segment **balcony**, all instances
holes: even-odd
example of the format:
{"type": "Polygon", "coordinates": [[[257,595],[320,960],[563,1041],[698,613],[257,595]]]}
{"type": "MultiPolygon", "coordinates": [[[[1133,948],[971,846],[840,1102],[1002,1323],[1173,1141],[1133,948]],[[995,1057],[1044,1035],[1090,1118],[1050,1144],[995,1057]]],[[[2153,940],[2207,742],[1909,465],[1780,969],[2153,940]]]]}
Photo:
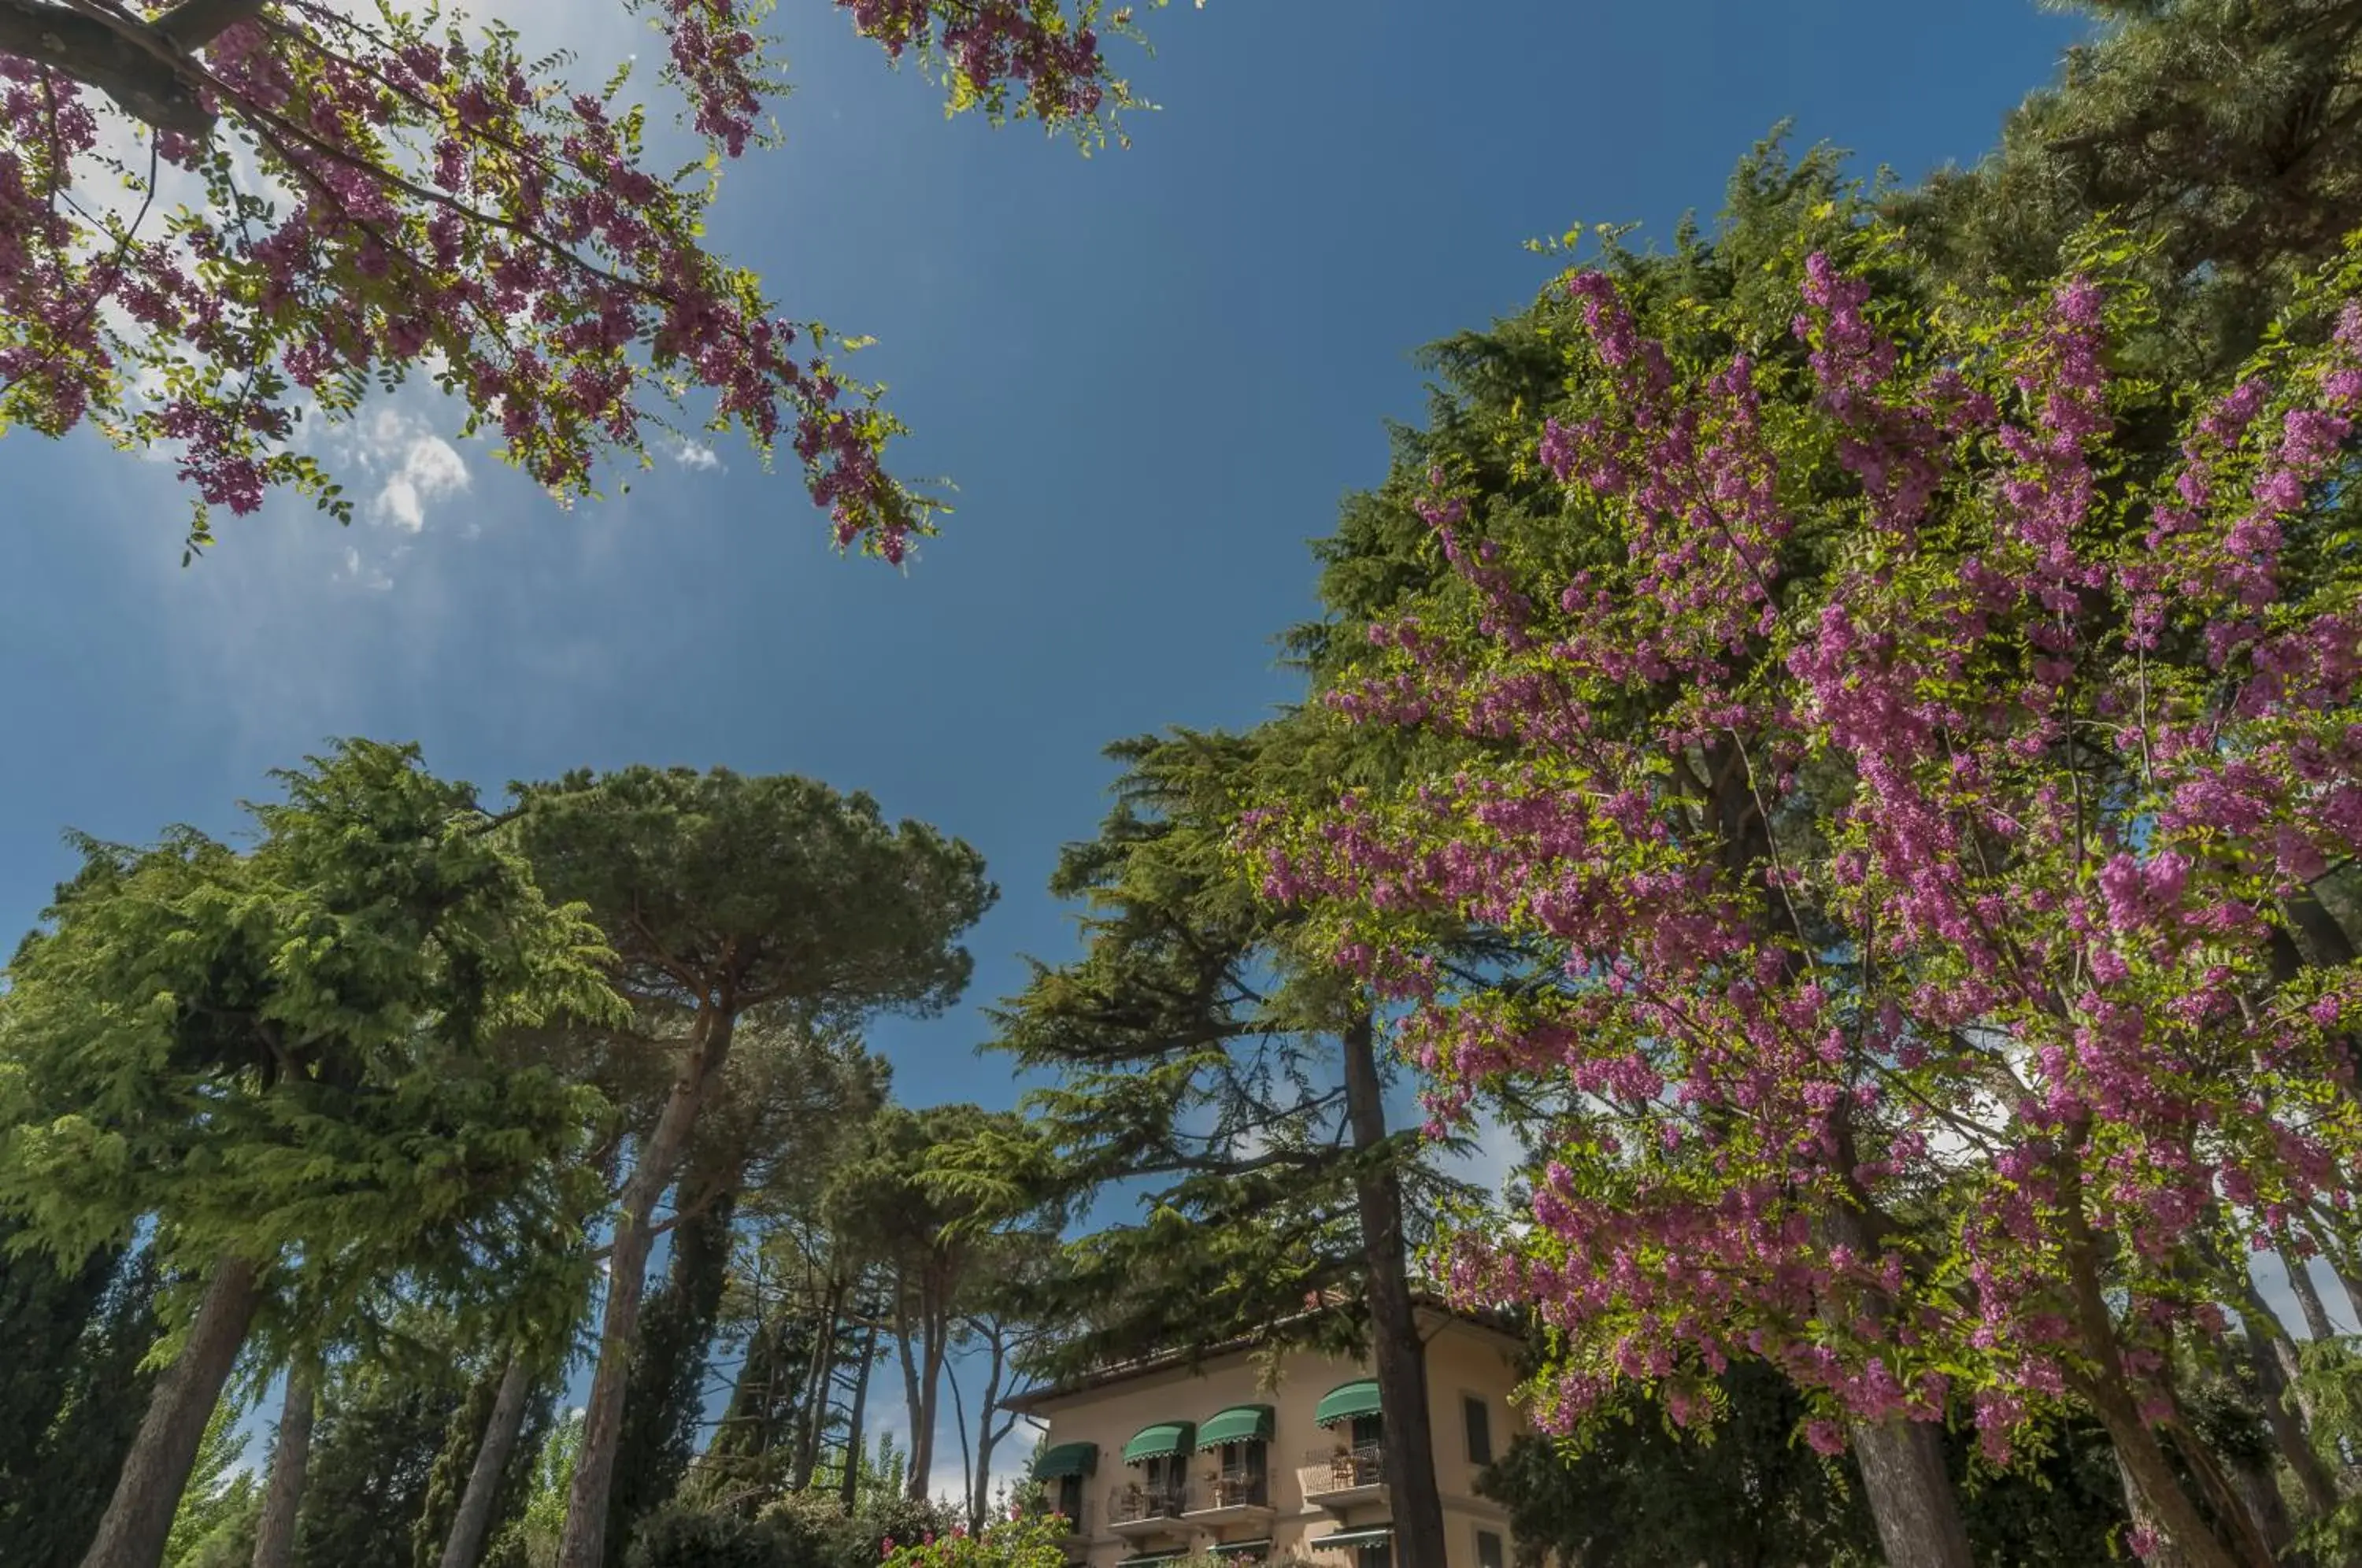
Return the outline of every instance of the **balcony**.
{"type": "Polygon", "coordinates": [[[1368,1443],[1352,1448],[1308,1452],[1297,1470],[1298,1485],[1306,1505],[1335,1513],[1364,1504],[1384,1501],[1388,1496],[1383,1475],[1383,1444],[1368,1443]]]}
{"type": "Polygon", "coordinates": [[[1187,1502],[1182,1489],[1172,1487],[1143,1487],[1135,1485],[1116,1490],[1109,1495],[1105,1516],[1107,1528],[1117,1536],[1134,1539],[1182,1532],[1181,1518],[1187,1502]]]}
{"type": "Polygon", "coordinates": [[[1194,1496],[1187,1500],[1186,1517],[1192,1524],[1213,1525],[1247,1521],[1266,1522],[1273,1517],[1268,1470],[1232,1470],[1207,1474],[1201,1478],[1194,1496]]]}

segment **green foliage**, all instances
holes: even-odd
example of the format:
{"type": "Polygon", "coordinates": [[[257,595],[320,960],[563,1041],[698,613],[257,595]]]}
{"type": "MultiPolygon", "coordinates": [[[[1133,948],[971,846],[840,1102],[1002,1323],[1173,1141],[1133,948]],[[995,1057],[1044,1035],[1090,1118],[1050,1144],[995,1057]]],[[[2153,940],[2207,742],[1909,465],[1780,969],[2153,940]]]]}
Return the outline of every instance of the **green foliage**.
{"type": "Polygon", "coordinates": [[[312,1442],[293,1560],[295,1568],[413,1568],[413,1529],[425,1511],[430,1482],[447,1429],[469,1401],[469,1383],[461,1367],[417,1359],[397,1369],[364,1364],[344,1368],[326,1388],[312,1442]]]}
{"type": "Polygon", "coordinates": [[[98,1315],[109,1281],[124,1261],[121,1253],[95,1252],[69,1271],[42,1256],[8,1256],[6,1239],[19,1228],[0,1218],[0,1342],[10,1346],[10,1355],[0,1366],[0,1532],[6,1532],[36,1485],[36,1473],[50,1429],[65,1405],[76,1349],[98,1315]]]}
{"type": "Polygon", "coordinates": [[[793,1568],[790,1541],[785,1532],[768,1521],[749,1519],[737,1514],[667,1507],[654,1511],[639,1525],[624,1557],[624,1568],[793,1568]]]}
{"type": "Polygon", "coordinates": [[[425,1477],[418,1504],[410,1524],[411,1568],[438,1568],[443,1549],[456,1518],[482,1436],[493,1409],[503,1368],[497,1363],[478,1372],[451,1412],[425,1477]]]}
{"type": "Polygon", "coordinates": [[[214,1410],[204,1430],[193,1468],[173,1519],[166,1549],[167,1568],[213,1568],[252,1552],[253,1533],[260,1504],[260,1484],[255,1473],[243,1467],[245,1443],[237,1428],[243,1411],[233,1400],[224,1399],[214,1410]]]}
{"type": "MultiPolygon", "coordinates": [[[[2334,1340],[2306,1342],[2299,1350],[2300,1371],[2295,1394],[2311,1414],[2311,1439],[2332,1469],[2346,1469],[2349,1456],[2362,1455],[2362,1341],[2346,1335],[2334,1340]]],[[[2309,1521],[2297,1544],[2321,1562],[2345,1562],[2362,1559],[2362,1494],[2348,1490],[2334,1512],[2309,1521]]]]}
{"type": "Polygon", "coordinates": [[[281,777],[286,799],[248,807],[261,835],[247,854],[180,828],[143,851],[78,838],[84,864],[17,954],[0,1005],[0,1205],[26,1224],[14,1243],[71,1261],[126,1241],[144,1219],[167,1271],[200,1272],[224,1253],[279,1264],[280,1331],[303,1340],[348,1331],[394,1277],[466,1314],[500,1320],[580,1289],[562,1246],[599,1192],[581,1157],[602,1107],[596,1093],[502,1055],[507,1034],[568,1016],[613,1016],[596,933],[577,911],[550,905],[462,786],[432,778],[413,749],[355,741],[281,777]],[[509,1285],[484,1309],[483,1271],[499,1264],[509,1285]]]}
{"type": "Polygon", "coordinates": [[[137,1430],[155,1378],[144,1364],[160,1331],[156,1309],[160,1283],[153,1251],[140,1249],[101,1255],[86,1262],[80,1274],[97,1273],[102,1289],[82,1312],[72,1340],[61,1339],[83,1279],[61,1275],[45,1256],[0,1257],[0,1289],[10,1293],[9,1305],[0,1310],[0,1342],[11,1346],[10,1358],[0,1368],[0,1409],[14,1419],[5,1453],[0,1453],[0,1540],[9,1542],[10,1560],[31,1568],[71,1568],[85,1551],[137,1430]]]}
{"type": "Polygon", "coordinates": [[[521,1510],[500,1532],[486,1551],[484,1568],[551,1568],[563,1532],[575,1463],[581,1445],[584,1421],[581,1408],[566,1409],[553,1423],[533,1458],[521,1510]]]}
{"type": "Polygon", "coordinates": [[[688,1006],[717,1005],[733,1013],[763,1008],[790,1009],[806,1021],[856,1020],[880,1009],[932,1013],[957,998],[972,963],[955,939],[988,910],[996,896],[975,849],[917,821],[889,825],[867,794],[842,794],[811,778],[641,767],[600,776],[578,771],[552,784],[515,785],[521,841],[543,883],[557,896],[586,903],[614,942],[621,984],[635,999],[688,1006]]]}
{"type": "MultiPolygon", "coordinates": [[[[673,1496],[687,1471],[703,1418],[707,1355],[731,1261],[734,1193],[709,1198],[712,1205],[672,1231],[670,1275],[645,1309],[627,1389],[609,1507],[609,1540],[631,1541],[638,1521],[673,1496]]],[[[694,1179],[684,1183],[683,1193],[698,1193],[694,1179]]]]}
{"type": "MultiPolygon", "coordinates": [[[[1809,1409],[1786,1378],[1759,1361],[1734,1362],[1714,1390],[1719,1416],[1711,1430],[1683,1430],[1650,1401],[1628,1393],[1595,1413],[1573,1440],[1520,1437],[1480,1479],[1478,1491],[1510,1508],[1512,1532],[1523,1551],[1552,1550],[1566,1562],[1594,1568],[1869,1568],[1883,1561],[1852,1457],[1824,1460],[1797,1437],[1809,1409]]],[[[1998,1473],[1976,1459],[1965,1426],[1949,1434],[1948,1457],[1973,1550],[1981,1568],[2081,1568],[2117,1559],[2127,1518],[2112,1449],[2096,1423],[2081,1418],[2027,1434],[2011,1468],[1998,1473]]]]}
{"type": "Polygon", "coordinates": [[[1511,1532],[1523,1550],[1551,1549],[1567,1562],[1603,1568],[1867,1568],[1879,1562],[1876,1537],[1850,1463],[1824,1460],[1794,1439],[1805,1408],[1784,1377],[1758,1363],[1739,1361],[1720,1379],[1721,1420],[1711,1433],[1678,1430],[1651,1404],[1628,1398],[1599,1412],[1573,1442],[1541,1437],[1519,1437],[1481,1477],[1478,1491],[1511,1510],[1511,1532]]]}
{"type": "Polygon", "coordinates": [[[2158,241],[2143,271],[2166,308],[2149,350],[2178,381],[2226,374],[2252,351],[2297,277],[2335,256],[2342,237],[2362,224],[2362,10],[2346,0],[2078,0],[2073,6],[2104,24],[2093,41],[2070,51],[2057,83],[2033,94],[2007,117],[1997,149],[1970,171],[1946,171],[1893,200],[1891,209],[1940,276],[1976,283],[1997,274],[2025,286],[2057,274],[2074,233],[2097,215],[2158,241]]]}
{"type": "Polygon", "coordinates": [[[898,1542],[885,1560],[885,1568],[1063,1568],[1066,1562],[1064,1527],[1053,1519],[1037,1517],[1021,1517],[990,1522],[978,1535],[959,1529],[914,1542],[898,1542]]]}
{"type": "Polygon", "coordinates": [[[815,1492],[793,1494],[753,1517],[728,1509],[702,1509],[676,1503],[653,1511],[640,1525],[623,1560],[625,1568],[877,1568],[888,1544],[944,1535],[955,1528],[948,1515],[930,1503],[899,1496],[899,1486],[880,1487],[849,1515],[833,1496],[815,1492]]]}
{"type": "Polygon", "coordinates": [[[1959,1485],[1964,1522],[1981,1562],[1992,1568],[2077,1568],[2129,1556],[2123,1544],[2130,1523],[2123,1483],[2107,1434],[2089,1415],[2077,1410],[2027,1432],[2008,1468],[1997,1472],[1975,1458],[1965,1413],[1947,1435],[1951,1471],[1959,1485]]]}
{"type": "Polygon", "coordinates": [[[1279,1323],[1341,1351],[1356,1347],[1365,1329],[1360,1286],[1366,1271],[1354,1184],[1368,1166],[1391,1166],[1405,1182],[1414,1239],[1423,1220],[1468,1196],[1443,1175],[1431,1149],[1400,1131],[1376,1149],[1357,1153],[1344,1136],[1341,1032],[1358,1005],[1319,968],[1296,963],[1287,920],[1265,909],[1228,848],[1240,812],[1255,791],[1286,778],[1330,774],[1352,760],[1321,749],[1318,726],[1285,720],[1244,735],[1187,732],[1125,740],[1107,749],[1124,768],[1098,838],[1065,846],[1050,887],[1083,905],[1084,957],[1057,968],[1035,963],[1027,988],[995,1012],[999,1046],[1027,1067],[1055,1069],[1059,1082],[1026,1099],[1055,1157],[1045,1165],[1023,1148],[981,1151],[966,1176],[1018,1192],[1065,1189],[1071,1203],[1120,1182],[1138,1192],[1142,1219],[1100,1230],[1070,1246],[1065,1275],[1033,1308],[1079,1323],[1039,1363],[1045,1374],[1069,1373],[1153,1345],[1201,1345],[1279,1323]],[[1307,1318],[1303,1307],[1315,1295],[1337,1299],[1338,1310],[1307,1318]]]}

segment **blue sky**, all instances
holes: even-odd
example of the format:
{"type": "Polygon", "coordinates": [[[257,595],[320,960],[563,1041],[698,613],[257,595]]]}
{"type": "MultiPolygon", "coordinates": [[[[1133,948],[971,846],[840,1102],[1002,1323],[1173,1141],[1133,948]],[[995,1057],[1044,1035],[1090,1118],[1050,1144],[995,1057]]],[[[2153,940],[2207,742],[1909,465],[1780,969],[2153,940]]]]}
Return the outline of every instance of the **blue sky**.
{"type": "MultiPolygon", "coordinates": [[[[1132,120],[1133,148],[1086,159],[1032,131],[944,122],[936,94],[910,71],[897,75],[821,0],[785,0],[778,21],[797,93],[778,108],[788,144],[731,170],[716,242],[764,273],[787,313],[880,339],[855,362],[914,428],[901,471],[956,480],[958,511],[908,573],[833,557],[796,479],[723,446],[715,468],[665,463],[621,500],[562,513],[480,450],[448,447],[452,411],[418,398],[378,409],[348,450],[365,519],[345,532],[296,506],[224,525],[217,551],[189,571],[178,566],[182,502],[166,472],[82,444],[6,443],[9,564],[0,574],[0,652],[14,742],[0,772],[0,911],[28,924],[68,865],[60,828],[141,840],[176,819],[223,830],[265,773],[337,734],[419,739],[435,768],[483,785],[634,760],[809,773],[966,836],[986,853],[1004,898],[974,936],[978,1004],[1021,982],[1020,955],[1071,952],[1066,916],[1041,889],[1061,841],[1089,834],[1104,809],[1105,741],[1168,723],[1247,724],[1293,693],[1268,639],[1312,609],[1306,538],[1328,532],[1341,494],[1383,477],[1385,422],[1421,412],[1418,345],[1520,306],[1552,271],[1520,242],[1581,224],[1637,219],[1662,237],[1685,207],[1711,214],[1734,160],[1779,118],[1910,178],[1978,155],[2081,26],[2018,0],[1902,6],[1881,0],[1669,0],[1644,6],[1369,0],[1226,0],[1150,14],[1157,55],[1124,63],[1162,112],[1132,120]]],[[[985,1025],[971,1009],[877,1032],[910,1100],[1010,1101],[1006,1066],[973,1055],[985,1025]]],[[[579,0],[502,0],[532,49],[569,43],[594,67],[635,45],[618,7],[579,0]]]]}

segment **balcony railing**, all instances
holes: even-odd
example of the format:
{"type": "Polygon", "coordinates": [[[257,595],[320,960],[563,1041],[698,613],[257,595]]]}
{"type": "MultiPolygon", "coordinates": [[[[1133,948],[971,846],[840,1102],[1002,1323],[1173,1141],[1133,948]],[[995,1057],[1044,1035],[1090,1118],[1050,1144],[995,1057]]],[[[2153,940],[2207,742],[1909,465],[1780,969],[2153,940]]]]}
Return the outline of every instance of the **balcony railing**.
{"type": "Polygon", "coordinates": [[[1120,1526],[1157,1519],[1178,1518],[1184,1511],[1186,1500],[1184,1490],[1180,1487],[1161,1486],[1157,1487],[1128,1487],[1113,1491],[1109,1497],[1107,1518],[1111,1526],[1120,1526]]]}
{"type": "Polygon", "coordinates": [[[1297,1471],[1299,1489],[1307,1500],[1384,1485],[1383,1443],[1368,1443],[1343,1450],[1316,1450],[1306,1452],[1297,1471]]]}
{"type": "Polygon", "coordinates": [[[1268,1507],[1270,1504],[1269,1473],[1264,1470],[1232,1470],[1203,1476],[1189,1502],[1189,1511],[1201,1512],[1246,1507],[1268,1507]]]}

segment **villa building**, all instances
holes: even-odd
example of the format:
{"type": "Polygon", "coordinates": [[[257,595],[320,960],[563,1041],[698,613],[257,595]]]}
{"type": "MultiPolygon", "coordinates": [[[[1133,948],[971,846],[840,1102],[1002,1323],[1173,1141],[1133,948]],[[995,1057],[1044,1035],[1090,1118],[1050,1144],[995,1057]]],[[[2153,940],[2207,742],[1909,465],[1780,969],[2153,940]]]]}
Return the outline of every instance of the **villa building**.
{"type": "MultiPolygon", "coordinates": [[[[1083,1568],[1153,1563],[1202,1551],[1244,1561],[1301,1559],[1323,1568],[1407,1568],[1393,1551],[1389,1490],[1383,1476],[1386,1420],[1371,1367],[1307,1351],[1282,1355],[1273,1375],[1261,1375],[1252,1341],[1209,1352],[1193,1365],[1181,1354],[1147,1357],[1009,1401],[1008,1407],[1048,1424],[1034,1471],[1049,1507],[1070,1520],[1069,1559],[1083,1568]]],[[[1447,1562],[1416,1568],[1507,1568],[1512,1555],[1506,1510],[1474,1495],[1475,1477],[1526,1425],[1510,1400],[1521,1340],[1507,1327],[1423,1301],[1418,1305],[1437,1475],[1445,1521],[1447,1562]]]]}

